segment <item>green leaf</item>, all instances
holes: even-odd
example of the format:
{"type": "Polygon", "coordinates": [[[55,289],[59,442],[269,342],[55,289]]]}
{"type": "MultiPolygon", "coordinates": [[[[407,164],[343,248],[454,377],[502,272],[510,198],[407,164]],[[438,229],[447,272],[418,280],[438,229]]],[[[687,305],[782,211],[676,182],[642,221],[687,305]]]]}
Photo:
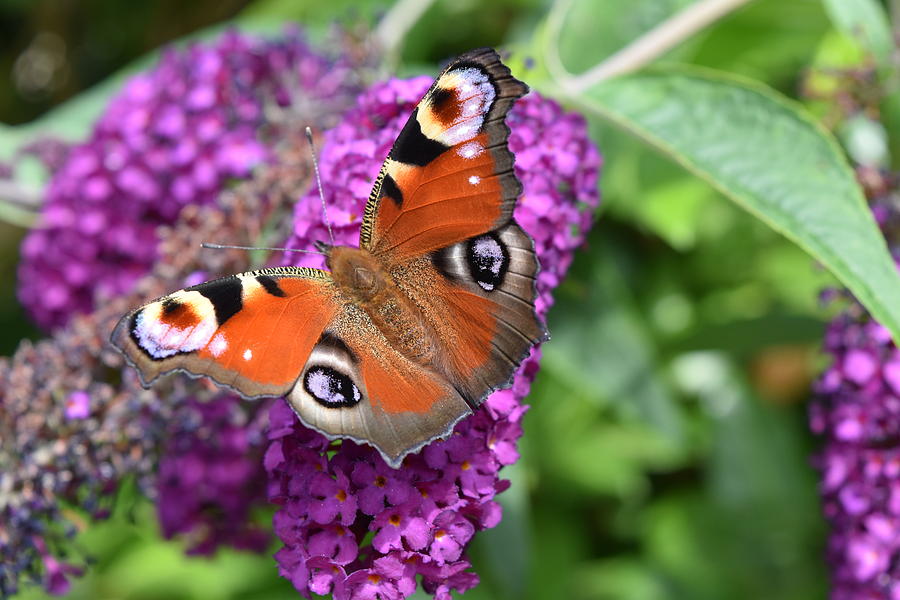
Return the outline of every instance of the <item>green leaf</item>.
{"type": "Polygon", "coordinates": [[[627,129],[711,184],[729,198],[807,251],[810,255],[831,270],[884,326],[891,330],[895,340],[900,340],[900,278],[848,164],[833,138],[796,105],[761,84],[702,69],[669,66],[597,84],[575,98],[586,109],[627,129]]]}
{"type": "MultiPolygon", "coordinates": [[[[881,119],[885,129],[889,132],[895,132],[900,131],[900,91],[895,90],[883,99],[880,107],[881,119]]],[[[888,135],[889,153],[891,160],[891,166],[896,170],[900,165],[900,135],[888,135]]]]}
{"type": "Polygon", "coordinates": [[[835,27],[859,41],[876,59],[882,65],[888,65],[893,48],[893,38],[890,25],[886,14],[881,5],[875,0],[824,0],[824,6],[835,27]]]}
{"type": "MultiPolygon", "coordinates": [[[[651,332],[642,318],[624,278],[618,249],[596,230],[590,237],[591,255],[579,256],[570,273],[570,281],[587,283],[583,288],[565,284],[556,294],[558,303],[551,312],[548,321],[553,340],[544,347],[542,370],[558,379],[577,396],[591,399],[595,406],[613,404],[631,417],[647,423],[674,443],[683,442],[684,432],[680,410],[664,379],[659,374],[661,367],[651,332]]],[[[579,415],[573,426],[588,425],[579,415]]]]}
{"type": "Polygon", "coordinates": [[[816,474],[809,467],[810,446],[802,429],[802,407],[768,404],[756,396],[745,377],[742,364],[719,352],[700,352],[681,355],[673,363],[673,378],[685,392],[697,397],[699,405],[711,421],[711,449],[707,452],[703,493],[665,499],[651,511],[648,543],[671,577],[685,588],[684,598],[766,598],[770,600],[822,598],[823,563],[807,559],[820,552],[824,524],[817,510],[819,502],[815,484],[816,474]],[[696,578],[712,560],[719,566],[713,578],[696,578]]]}
{"type": "Polygon", "coordinates": [[[624,598],[631,600],[662,600],[671,597],[662,580],[651,564],[639,557],[615,556],[615,557],[596,560],[578,568],[574,575],[575,600],[608,600],[624,598]]]}
{"type": "Polygon", "coordinates": [[[331,26],[336,22],[361,21],[368,23],[375,22],[378,15],[389,8],[389,4],[384,0],[332,0],[328,2],[298,2],[294,0],[256,0],[242,10],[236,20],[242,31],[247,25],[266,24],[302,23],[305,29],[319,30],[331,26]]]}
{"type": "Polygon", "coordinates": [[[731,72],[762,81],[775,88],[793,90],[797,84],[798,72],[808,67],[810,51],[831,27],[819,0],[755,0],[742,6],[705,30],[699,32],[683,43],[684,48],[692,51],[684,62],[731,72]]]}

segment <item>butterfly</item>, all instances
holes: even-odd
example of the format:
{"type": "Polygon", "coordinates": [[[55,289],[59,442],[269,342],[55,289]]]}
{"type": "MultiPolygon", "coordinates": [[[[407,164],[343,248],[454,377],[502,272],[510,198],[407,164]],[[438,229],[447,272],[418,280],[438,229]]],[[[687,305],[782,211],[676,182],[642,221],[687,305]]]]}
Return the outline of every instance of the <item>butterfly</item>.
{"type": "Polygon", "coordinates": [[[535,311],[537,261],[533,241],[512,218],[522,186],[514,173],[505,118],[516,99],[527,93],[529,87],[513,77],[494,50],[485,48],[461,55],[442,71],[410,116],[384,162],[365,207],[358,248],[317,243],[325,251],[328,271],[302,267],[275,267],[224,277],[177,291],[128,313],[117,325],[110,340],[138,371],[145,388],[161,374],[177,371],[207,377],[247,398],[284,396],[302,422],[332,439],[343,438],[374,446],[393,468],[431,441],[449,436],[457,422],[477,409],[492,391],[511,385],[513,373],[535,345],[548,337],[535,311]]]}

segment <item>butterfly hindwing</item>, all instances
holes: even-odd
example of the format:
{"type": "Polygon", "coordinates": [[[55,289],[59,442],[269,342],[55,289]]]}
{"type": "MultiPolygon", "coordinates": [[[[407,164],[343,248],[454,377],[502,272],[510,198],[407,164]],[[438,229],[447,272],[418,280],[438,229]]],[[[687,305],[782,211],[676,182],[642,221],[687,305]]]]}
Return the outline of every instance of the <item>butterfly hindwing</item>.
{"type": "Polygon", "coordinates": [[[537,263],[532,240],[513,220],[502,227],[435,251],[428,256],[398,268],[398,272],[415,273],[413,277],[397,276],[398,284],[420,307],[441,341],[441,359],[437,364],[445,376],[473,406],[480,404],[490,392],[508,385],[512,374],[528,354],[533,345],[546,339],[546,331],[535,313],[537,263]]]}
{"type": "Polygon", "coordinates": [[[375,446],[389,464],[397,468],[405,455],[420,448],[432,440],[449,435],[455,423],[472,411],[454,387],[434,371],[414,362],[397,351],[375,326],[365,312],[352,305],[346,305],[315,345],[296,385],[287,398],[291,406],[305,424],[331,437],[341,437],[375,446]]]}
{"type": "Polygon", "coordinates": [[[417,106],[399,135],[382,168],[365,209],[360,246],[390,262],[401,262],[486,232],[505,224],[511,216],[521,185],[513,173],[513,157],[507,146],[509,131],[504,119],[513,102],[528,91],[527,86],[514,78],[493,49],[480,49],[462,55],[444,70],[417,106]]]}
{"type": "Polygon", "coordinates": [[[292,388],[321,333],[339,310],[338,295],[327,272],[315,269],[283,267],[267,269],[226,277],[181,290],[143,306],[122,318],[113,333],[112,341],[139,371],[145,386],[167,371],[183,370],[195,375],[205,375],[249,398],[284,394],[292,388]]]}

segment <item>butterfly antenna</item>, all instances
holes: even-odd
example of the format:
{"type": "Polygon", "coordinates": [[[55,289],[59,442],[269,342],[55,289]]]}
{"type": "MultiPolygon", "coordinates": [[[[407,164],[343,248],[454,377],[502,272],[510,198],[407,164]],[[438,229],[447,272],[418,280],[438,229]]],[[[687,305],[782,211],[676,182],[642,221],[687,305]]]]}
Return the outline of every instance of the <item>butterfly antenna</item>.
{"type": "Polygon", "coordinates": [[[200,244],[202,248],[211,249],[231,249],[254,250],[279,251],[304,253],[325,255],[325,252],[301,249],[266,247],[256,247],[232,245],[225,245],[205,242],[200,244]]]}
{"type": "Polygon", "coordinates": [[[328,220],[327,209],[323,191],[315,148],[313,140],[313,134],[311,128],[307,126],[305,130],[306,135],[310,148],[315,175],[322,206],[323,218],[327,228],[331,244],[335,245],[335,240],[329,218],[328,220]]]}

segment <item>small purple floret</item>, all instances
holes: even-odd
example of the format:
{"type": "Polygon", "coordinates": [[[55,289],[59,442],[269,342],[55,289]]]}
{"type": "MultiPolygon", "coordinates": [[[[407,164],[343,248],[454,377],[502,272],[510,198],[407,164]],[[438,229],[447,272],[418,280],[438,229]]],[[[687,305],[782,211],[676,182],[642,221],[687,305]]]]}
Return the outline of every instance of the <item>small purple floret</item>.
{"type": "Polygon", "coordinates": [[[183,536],[190,540],[188,554],[210,555],[221,545],[259,552],[264,550],[269,541],[269,533],[251,523],[251,510],[264,502],[265,482],[261,465],[264,419],[246,419],[239,397],[224,394],[206,402],[189,400],[179,407],[170,427],[168,440],[159,464],[157,510],[164,537],[183,536]]]}
{"type": "Polygon", "coordinates": [[[65,415],[67,419],[82,419],[87,418],[90,414],[90,396],[85,392],[80,390],[71,393],[66,400],[65,415]]]}

